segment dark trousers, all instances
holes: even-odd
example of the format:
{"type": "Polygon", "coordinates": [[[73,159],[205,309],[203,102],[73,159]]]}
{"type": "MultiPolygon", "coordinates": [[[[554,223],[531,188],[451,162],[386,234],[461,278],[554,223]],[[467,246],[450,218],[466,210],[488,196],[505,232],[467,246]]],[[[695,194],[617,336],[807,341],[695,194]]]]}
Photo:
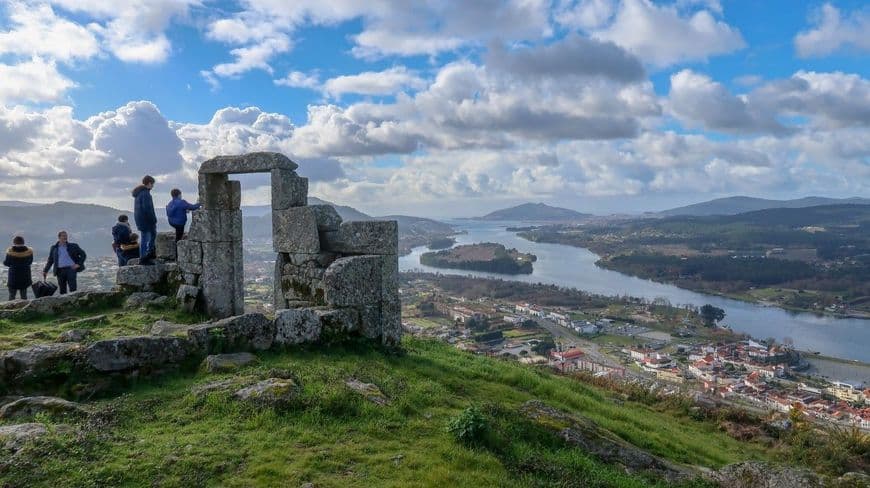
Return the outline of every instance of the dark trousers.
{"type": "Polygon", "coordinates": [[[20,292],[20,295],[21,299],[25,299],[25,301],[28,297],[27,288],[16,289],[10,288],[9,289],[9,300],[15,300],[17,292],[20,292]]]}
{"type": "Polygon", "coordinates": [[[57,268],[57,276],[60,294],[66,294],[68,290],[74,293],[77,289],[77,272],[71,267],[65,267],[63,268],[57,268]]]}
{"type": "Polygon", "coordinates": [[[179,225],[171,224],[171,226],[175,229],[176,233],[176,242],[177,242],[183,239],[185,229],[185,225],[179,225]]]}

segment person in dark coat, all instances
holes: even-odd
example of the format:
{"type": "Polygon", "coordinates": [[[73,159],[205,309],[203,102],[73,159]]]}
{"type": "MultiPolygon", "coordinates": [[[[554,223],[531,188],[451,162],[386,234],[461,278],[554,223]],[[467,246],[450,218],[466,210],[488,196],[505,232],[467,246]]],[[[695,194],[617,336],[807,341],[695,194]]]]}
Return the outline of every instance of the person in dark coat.
{"type": "Polygon", "coordinates": [[[169,224],[176,230],[176,242],[183,238],[185,226],[187,222],[187,212],[197,210],[202,207],[200,203],[195,204],[191,204],[182,198],[182,193],[178,188],[171,190],[172,200],[167,204],[166,209],[169,224]]]}
{"type": "Polygon", "coordinates": [[[138,240],[138,234],[132,233],[129,238],[128,242],[120,245],[121,258],[123,257],[125,264],[131,259],[139,258],[140,246],[138,240]]]}
{"type": "Polygon", "coordinates": [[[32,284],[31,267],[34,257],[32,249],[26,246],[23,237],[16,235],[13,239],[13,246],[7,249],[3,265],[9,268],[8,273],[7,286],[9,290],[9,300],[14,300],[17,292],[21,299],[27,299],[27,290],[32,284]]]}
{"type": "MultiPolygon", "coordinates": [[[[132,231],[129,222],[128,216],[123,214],[118,217],[118,220],[112,229],[113,241],[112,247],[118,259],[118,266],[125,266],[129,258],[125,258],[122,249],[125,244],[130,244],[132,231]]],[[[139,247],[137,242],[136,246],[137,252],[137,256],[133,256],[138,258],[138,251],[139,247]]]]}
{"type": "Polygon", "coordinates": [[[85,269],[84,264],[86,257],[86,253],[77,244],[68,242],[68,235],[66,231],[60,231],[58,234],[58,241],[50,248],[48,260],[43,270],[43,278],[45,278],[50,270],[54,267],[54,274],[57,278],[60,291],[60,294],[66,294],[68,290],[74,293],[77,289],[77,274],[85,269]]]}
{"type": "Polygon", "coordinates": [[[137,227],[140,232],[140,264],[145,265],[154,264],[156,235],[157,231],[157,220],[152,198],[151,191],[155,183],[155,179],[151,175],[146,175],[142,180],[142,184],[138,186],[131,192],[134,199],[134,219],[137,227]]]}

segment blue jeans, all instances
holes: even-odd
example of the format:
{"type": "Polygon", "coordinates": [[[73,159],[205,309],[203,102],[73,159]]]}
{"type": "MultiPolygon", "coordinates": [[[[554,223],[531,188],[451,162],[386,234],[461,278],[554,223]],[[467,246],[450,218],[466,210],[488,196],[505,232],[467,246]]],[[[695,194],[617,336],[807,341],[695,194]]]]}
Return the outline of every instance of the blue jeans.
{"type": "Polygon", "coordinates": [[[118,261],[118,265],[119,267],[124,266],[127,264],[127,260],[128,259],[123,256],[123,251],[119,248],[115,250],[115,251],[118,261]]]}
{"type": "Polygon", "coordinates": [[[150,255],[154,254],[155,250],[156,228],[144,230],[140,229],[140,260],[144,260],[148,259],[150,255]]]}

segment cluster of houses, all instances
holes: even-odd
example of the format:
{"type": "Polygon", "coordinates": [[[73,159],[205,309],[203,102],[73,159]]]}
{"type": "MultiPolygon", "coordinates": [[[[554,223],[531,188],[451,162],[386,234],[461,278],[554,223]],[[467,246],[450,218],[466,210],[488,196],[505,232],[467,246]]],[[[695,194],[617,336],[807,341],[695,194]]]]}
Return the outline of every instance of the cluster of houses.
{"type": "Polygon", "coordinates": [[[515,305],[515,312],[520,316],[509,316],[505,317],[505,321],[510,322],[516,320],[521,321],[527,318],[535,317],[549,320],[561,326],[572,330],[581,334],[597,334],[609,319],[601,319],[595,323],[579,320],[572,320],[569,314],[561,311],[549,311],[539,306],[526,303],[515,305]]]}
{"type": "Polygon", "coordinates": [[[792,360],[791,350],[776,346],[772,347],[750,340],[733,343],[689,347],[686,367],[681,366],[669,356],[649,349],[635,348],[622,349],[639,366],[659,379],[680,383],[690,380],[696,380],[703,392],[721,397],[744,401],[762,408],[788,413],[796,409],[811,417],[824,421],[842,423],[870,430],[870,390],[844,382],[833,382],[822,388],[817,388],[784,379],[790,374],[789,364],[792,360]]]}
{"type": "Polygon", "coordinates": [[[585,353],[579,348],[570,348],[562,351],[554,350],[549,353],[548,364],[551,368],[563,373],[586,371],[591,373],[596,376],[625,377],[625,369],[620,367],[614,367],[597,362],[587,357],[585,353]]]}

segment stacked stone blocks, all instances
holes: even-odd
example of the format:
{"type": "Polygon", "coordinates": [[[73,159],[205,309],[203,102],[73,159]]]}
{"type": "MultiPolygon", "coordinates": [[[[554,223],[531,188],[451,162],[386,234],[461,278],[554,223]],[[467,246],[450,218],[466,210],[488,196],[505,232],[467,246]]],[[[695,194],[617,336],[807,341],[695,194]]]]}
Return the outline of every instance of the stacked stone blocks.
{"type": "Polygon", "coordinates": [[[398,230],[396,221],[343,222],[333,207],[326,205],[307,205],[308,180],[296,174],[297,165],[280,153],[252,153],[238,156],[219,156],[203,163],[199,172],[199,195],[204,208],[194,212],[188,238],[179,242],[174,254],[183,282],[177,296],[182,305],[191,310],[199,310],[214,318],[224,318],[243,314],[244,308],[242,241],[241,190],[239,183],[228,179],[229,174],[267,172],[271,175],[272,201],[273,247],[276,252],[274,302],[277,316],[275,342],[280,344],[316,341],[322,334],[333,336],[357,333],[391,344],[399,343],[401,335],[400,310],[398,295],[398,230]]]}

